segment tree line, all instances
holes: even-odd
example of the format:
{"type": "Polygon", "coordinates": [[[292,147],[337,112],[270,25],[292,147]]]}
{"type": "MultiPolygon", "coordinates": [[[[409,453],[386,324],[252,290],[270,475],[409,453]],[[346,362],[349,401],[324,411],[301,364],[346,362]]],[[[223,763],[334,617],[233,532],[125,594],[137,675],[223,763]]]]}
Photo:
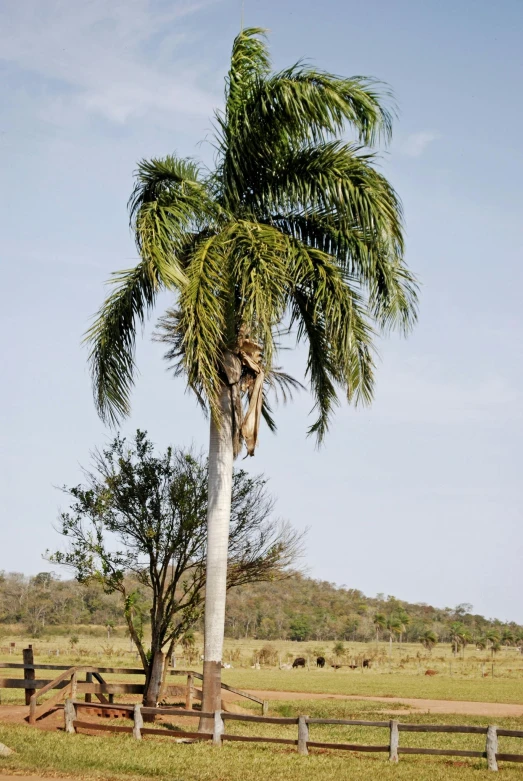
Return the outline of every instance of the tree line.
{"type": "MultiPolygon", "coordinates": [[[[523,625],[513,622],[504,622],[474,613],[472,605],[462,604],[452,607],[439,608],[423,603],[412,603],[382,594],[369,598],[357,589],[347,588],[294,573],[285,580],[244,585],[230,590],[226,615],[226,637],[237,639],[324,641],[389,641],[391,632],[393,642],[421,642],[429,651],[437,642],[450,644],[457,656],[467,645],[496,650],[503,646],[523,645],[523,625]]],[[[16,625],[16,631],[34,636],[72,631],[79,626],[101,627],[101,631],[125,625],[120,594],[106,594],[100,584],[94,581],[83,584],[71,579],[61,579],[47,571],[32,577],[16,573],[0,573],[0,634],[8,632],[7,625],[16,625]]],[[[142,608],[146,613],[150,606],[144,592],[142,608]]],[[[197,619],[194,626],[195,630],[202,630],[201,619],[197,619]]]]}

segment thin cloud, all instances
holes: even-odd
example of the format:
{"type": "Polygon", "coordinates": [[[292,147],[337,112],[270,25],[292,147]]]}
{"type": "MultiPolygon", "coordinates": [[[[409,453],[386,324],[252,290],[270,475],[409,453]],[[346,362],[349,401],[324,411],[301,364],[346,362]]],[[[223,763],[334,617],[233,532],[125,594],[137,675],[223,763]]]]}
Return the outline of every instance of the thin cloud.
{"type": "Polygon", "coordinates": [[[47,96],[52,106],[53,98],[73,109],[99,114],[115,122],[126,122],[130,117],[147,115],[151,112],[208,115],[216,102],[215,96],[199,85],[197,72],[179,57],[180,46],[188,39],[184,23],[185,18],[220,0],[174,0],[168,6],[156,0],[92,0],[88,4],[64,0],[5,0],[0,13],[0,59],[16,67],[21,71],[46,80],[47,96]]]}
{"type": "Polygon", "coordinates": [[[440,137],[437,132],[429,131],[423,131],[408,135],[400,145],[399,150],[403,155],[414,158],[420,157],[431,143],[438,139],[440,137]]]}

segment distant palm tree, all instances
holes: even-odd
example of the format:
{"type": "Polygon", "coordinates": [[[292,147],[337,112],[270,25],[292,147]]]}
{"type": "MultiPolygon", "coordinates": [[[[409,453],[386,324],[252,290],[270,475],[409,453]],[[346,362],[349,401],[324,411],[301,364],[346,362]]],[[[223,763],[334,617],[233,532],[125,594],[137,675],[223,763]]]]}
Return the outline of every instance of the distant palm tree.
{"type": "Polygon", "coordinates": [[[501,636],[500,629],[492,628],[487,631],[486,636],[486,640],[488,641],[491,652],[491,658],[493,659],[496,652],[500,650],[501,644],[500,646],[501,636]]]}
{"type": "Polygon", "coordinates": [[[433,647],[437,644],[438,640],[437,634],[431,630],[426,630],[420,637],[420,641],[423,647],[431,654],[433,647]]]}
{"type": "Polygon", "coordinates": [[[272,430],[276,427],[264,391],[279,382],[283,394],[299,384],[274,369],[281,331],[294,325],[296,339],[309,345],[306,367],[317,415],[308,432],[323,440],[341,390],[349,401],[371,402],[373,394],[373,348],[376,332],[393,329],[408,332],[416,319],[416,281],[405,265],[401,205],[390,183],[376,169],[374,155],[367,150],[391,135],[391,115],[384,106],[375,81],[364,77],[343,78],[300,64],[273,74],[261,29],[245,29],[234,40],[223,111],[216,114],[216,169],[203,175],[193,161],[172,156],[140,162],[129,206],[140,260],[134,268],[115,274],[113,288],[87,335],[96,406],[103,419],[115,423],[130,412],[130,392],[134,383],[136,332],[150,314],[162,289],[175,294],[175,305],[161,321],[161,338],[168,346],[167,356],[176,376],[182,376],[210,416],[207,584],[205,599],[203,711],[219,709],[227,574],[227,558],[233,462],[245,442],[248,455],[254,455],[261,415],[272,430]],[[339,139],[348,124],[358,140],[354,145],[339,139]]]}
{"type": "Polygon", "coordinates": [[[381,613],[376,613],[373,618],[373,623],[376,633],[376,642],[378,645],[379,639],[379,635],[381,631],[385,628],[387,624],[387,620],[385,615],[381,613]]]}
{"type": "Polygon", "coordinates": [[[476,648],[479,650],[485,650],[487,646],[488,642],[486,638],[484,637],[479,637],[475,642],[476,648]]]}
{"type": "Polygon", "coordinates": [[[455,622],[450,625],[449,634],[450,640],[453,650],[453,655],[456,656],[458,652],[458,650],[462,644],[462,640],[463,634],[466,630],[463,624],[459,622],[455,622]]]}
{"type": "Polygon", "coordinates": [[[403,638],[403,634],[407,629],[411,622],[410,616],[408,615],[406,611],[402,609],[397,613],[397,617],[400,622],[402,627],[399,636],[399,641],[401,645],[403,638]]]}
{"type": "Polygon", "coordinates": [[[398,636],[402,631],[403,626],[400,620],[394,615],[390,615],[387,619],[386,624],[386,628],[389,633],[389,656],[392,657],[392,644],[394,635],[398,636]]]}
{"type": "Polygon", "coordinates": [[[460,643],[462,652],[462,657],[464,661],[465,655],[465,649],[467,645],[473,642],[473,638],[471,632],[465,627],[461,634],[461,639],[460,643]]]}
{"type": "Polygon", "coordinates": [[[501,637],[501,644],[507,647],[514,645],[515,641],[515,635],[509,628],[503,630],[501,637]]]}

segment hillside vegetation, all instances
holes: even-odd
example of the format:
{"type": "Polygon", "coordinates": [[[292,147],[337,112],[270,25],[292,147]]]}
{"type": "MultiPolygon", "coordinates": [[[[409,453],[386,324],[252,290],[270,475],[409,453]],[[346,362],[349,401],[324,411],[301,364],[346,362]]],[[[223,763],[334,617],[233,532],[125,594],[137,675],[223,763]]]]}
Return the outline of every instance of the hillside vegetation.
{"type": "MultiPolygon", "coordinates": [[[[295,574],[287,580],[238,587],[229,591],[225,633],[229,638],[280,641],[294,640],[321,643],[329,641],[368,641],[376,639],[388,640],[391,634],[394,642],[418,642],[431,631],[439,642],[455,642],[455,651],[462,651],[463,646],[478,644],[495,652],[503,646],[523,646],[523,627],[515,622],[503,622],[475,614],[471,605],[461,603],[455,607],[438,608],[422,603],[409,603],[392,596],[367,597],[357,589],[341,587],[295,574]],[[376,622],[376,615],[381,615],[386,622],[376,622]],[[399,624],[387,622],[391,617],[399,620],[399,624]]],[[[105,594],[96,581],[86,585],[45,573],[30,577],[15,573],[0,573],[0,635],[24,634],[32,637],[74,631],[74,627],[91,626],[93,632],[120,627],[118,634],[124,634],[121,603],[118,594],[105,594]]],[[[144,594],[142,606],[143,616],[147,615],[148,605],[144,594]]]]}

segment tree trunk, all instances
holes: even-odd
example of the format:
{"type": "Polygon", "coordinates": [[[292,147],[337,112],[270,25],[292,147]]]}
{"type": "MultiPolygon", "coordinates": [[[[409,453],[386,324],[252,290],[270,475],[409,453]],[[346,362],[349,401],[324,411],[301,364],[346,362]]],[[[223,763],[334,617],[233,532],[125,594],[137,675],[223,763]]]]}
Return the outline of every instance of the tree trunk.
{"type": "MultiPolygon", "coordinates": [[[[157,707],[164,677],[165,654],[160,651],[155,651],[151,660],[148,671],[143,699],[143,705],[146,707],[157,707]]],[[[154,716],[144,716],[144,720],[150,721],[154,721],[154,716]]]]}
{"type": "MultiPolygon", "coordinates": [[[[204,641],[204,655],[202,711],[213,713],[221,708],[221,669],[224,635],[229,531],[231,504],[233,461],[232,414],[229,389],[224,387],[220,396],[221,424],[219,428],[211,417],[210,429],[208,506],[207,517],[207,542],[204,641]]],[[[200,731],[212,731],[212,720],[200,719],[200,731]]]]}

